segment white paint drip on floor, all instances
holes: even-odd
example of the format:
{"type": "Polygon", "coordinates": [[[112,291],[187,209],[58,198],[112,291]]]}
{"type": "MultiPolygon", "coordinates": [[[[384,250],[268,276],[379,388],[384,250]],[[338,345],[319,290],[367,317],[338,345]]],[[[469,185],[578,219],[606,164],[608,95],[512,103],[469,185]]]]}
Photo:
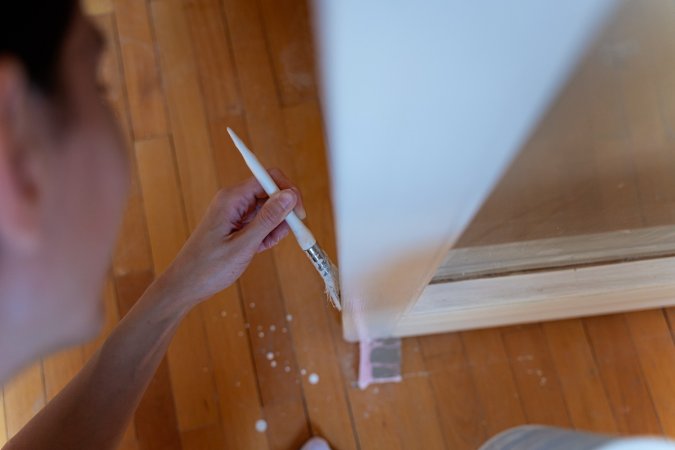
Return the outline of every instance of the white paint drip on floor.
{"type": "Polygon", "coordinates": [[[261,419],[257,421],[256,422],[255,427],[257,432],[262,433],[264,433],[267,429],[267,423],[265,420],[261,419]]]}

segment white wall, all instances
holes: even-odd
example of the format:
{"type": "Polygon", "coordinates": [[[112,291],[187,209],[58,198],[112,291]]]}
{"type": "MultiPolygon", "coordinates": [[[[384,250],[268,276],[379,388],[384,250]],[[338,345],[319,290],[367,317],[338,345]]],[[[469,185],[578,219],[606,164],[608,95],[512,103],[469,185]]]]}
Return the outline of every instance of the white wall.
{"type": "Polygon", "coordinates": [[[397,320],[428,281],[438,263],[480,205],[513,153],[517,150],[575,64],[583,48],[615,2],[611,0],[520,1],[391,0],[314,0],[315,26],[322,77],[323,105],[328,142],[343,297],[345,336],[350,340],[387,336],[397,320]]]}

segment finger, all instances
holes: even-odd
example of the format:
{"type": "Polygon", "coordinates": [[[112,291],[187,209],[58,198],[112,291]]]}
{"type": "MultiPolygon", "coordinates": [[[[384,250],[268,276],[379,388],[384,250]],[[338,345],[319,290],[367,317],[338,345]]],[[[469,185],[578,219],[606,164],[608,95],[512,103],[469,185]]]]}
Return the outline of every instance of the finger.
{"type": "Polygon", "coordinates": [[[273,247],[281,241],[285,237],[289,234],[290,228],[285,221],[279,225],[269,234],[265,237],[258,250],[258,252],[264,251],[273,247]]]}
{"type": "Polygon", "coordinates": [[[306,212],[304,207],[304,203],[303,199],[302,194],[295,184],[291,182],[281,170],[276,168],[268,169],[268,172],[280,189],[292,189],[296,194],[298,201],[294,210],[298,216],[302,219],[306,218],[306,212]]]}
{"type": "MultiPolygon", "coordinates": [[[[301,192],[285,175],[281,170],[274,168],[268,170],[268,172],[279,188],[281,190],[291,189],[296,194],[297,202],[295,211],[302,220],[306,217],[306,213],[301,192]]],[[[253,177],[251,177],[238,185],[236,188],[237,192],[247,197],[247,201],[251,202],[255,199],[263,199],[268,197],[258,180],[253,177]]]]}
{"type": "Polygon", "coordinates": [[[294,192],[290,190],[284,190],[271,196],[262,206],[252,221],[243,228],[243,233],[242,237],[257,248],[270,233],[281,224],[293,208],[297,200],[294,192]]]}

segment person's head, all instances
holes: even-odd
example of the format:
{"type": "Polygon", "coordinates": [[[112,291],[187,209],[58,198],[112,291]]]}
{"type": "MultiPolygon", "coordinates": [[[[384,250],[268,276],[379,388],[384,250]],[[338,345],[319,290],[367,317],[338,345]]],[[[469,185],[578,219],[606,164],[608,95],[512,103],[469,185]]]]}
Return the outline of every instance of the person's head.
{"type": "Polygon", "coordinates": [[[104,43],[101,34],[82,13],[77,0],[21,0],[0,5],[0,360],[0,380],[31,360],[49,351],[90,338],[99,330],[102,320],[100,293],[123,208],[127,184],[126,150],[100,88],[98,66],[104,43]]]}

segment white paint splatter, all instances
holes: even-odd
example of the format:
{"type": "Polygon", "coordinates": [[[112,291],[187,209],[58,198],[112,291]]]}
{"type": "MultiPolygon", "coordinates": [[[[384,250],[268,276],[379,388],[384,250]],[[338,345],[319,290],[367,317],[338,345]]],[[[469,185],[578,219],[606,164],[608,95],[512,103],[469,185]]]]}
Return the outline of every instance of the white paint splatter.
{"type": "Polygon", "coordinates": [[[253,302],[252,301],[249,305],[249,307],[253,309],[254,307],[255,309],[256,304],[253,302]]]}
{"type": "Polygon", "coordinates": [[[308,379],[309,383],[314,385],[318,383],[320,378],[318,374],[314,373],[313,373],[309,375],[308,379]]]}
{"type": "Polygon", "coordinates": [[[302,376],[306,375],[306,373],[307,373],[305,369],[301,369],[300,373],[301,373],[302,376]]]}
{"type": "Polygon", "coordinates": [[[265,337],[264,336],[264,332],[260,331],[262,332],[258,333],[258,337],[261,338],[265,337]]]}
{"type": "Polygon", "coordinates": [[[273,360],[270,363],[271,367],[273,367],[273,368],[277,366],[277,362],[273,360]]]}
{"type": "Polygon", "coordinates": [[[291,368],[288,366],[285,366],[284,370],[287,374],[288,373],[291,371],[291,368]]]}
{"type": "Polygon", "coordinates": [[[272,352],[268,352],[266,355],[267,359],[271,361],[272,360],[274,359],[274,354],[272,352]]]}
{"type": "Polygon", "coordinates": [[[256,431],[260,433],[264,433],[267,429],[267,425],[268,426],[266,421],[262,419],[261,419],[257,421],[256,422],[255,427],[256,431]]]}
{"type": "Polygon", "coordinates": [[[269,330],[270,328],[271,333],[272,332],[276,331],[276,326],[274,325],[270,325],[269,330]]]}
{"type": "Polygon", "coordinates": [[[293,316],[291,314],[287,314],[286,316],[286,320],[289,322],[291,322],[293,320],[293,316]]]}

